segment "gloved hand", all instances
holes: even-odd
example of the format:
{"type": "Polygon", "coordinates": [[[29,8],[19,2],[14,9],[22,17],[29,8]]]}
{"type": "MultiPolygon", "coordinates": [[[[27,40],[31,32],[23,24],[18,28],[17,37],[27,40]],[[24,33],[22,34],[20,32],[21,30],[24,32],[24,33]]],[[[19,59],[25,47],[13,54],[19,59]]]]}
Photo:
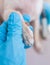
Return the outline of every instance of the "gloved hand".
{"type": "Polygon", "coordinates": [[[1,30],[0,35],[0,65],[26,65],[25,52],[24,46],[22,38],[22,24],[20,16],[18,13],[12,12],[9,17],[10,18],[6,21],[7,23],[8,24],[4,24],[5,22],[0,26],[0,32],[1,30]],[[6,30],[7,27],[7,31],[6,30]],[[7,34],[5,33],[7,32],[7,34]],[[2,52],[3,50],[3,54],[2,52]],[[1,45],[2,45],[2,46],[1,47],[1,45]]]}

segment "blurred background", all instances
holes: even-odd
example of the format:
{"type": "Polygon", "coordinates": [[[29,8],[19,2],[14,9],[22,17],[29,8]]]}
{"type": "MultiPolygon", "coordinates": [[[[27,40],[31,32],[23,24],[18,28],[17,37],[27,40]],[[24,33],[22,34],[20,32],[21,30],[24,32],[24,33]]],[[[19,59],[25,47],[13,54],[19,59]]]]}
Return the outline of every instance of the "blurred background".
{"type": "Polygon", "coordinates": [[[46,0],[44,1],[50,2],[50,0],[46,0]]]}
{"type": "MultiPolygon", "coordinates": [[[[50,34],[48,32],[48,36],[47,40],[43,40],[41,43],[43,44],[44,50],[42,54],[39,54],[36,52],[35,51],[33,48],[30,48],[26,50],[27,56],[27,65],[50,65],[50,34]]],[[[43,0],[45,1],[50,3],[50,0],[43,0]]]]}

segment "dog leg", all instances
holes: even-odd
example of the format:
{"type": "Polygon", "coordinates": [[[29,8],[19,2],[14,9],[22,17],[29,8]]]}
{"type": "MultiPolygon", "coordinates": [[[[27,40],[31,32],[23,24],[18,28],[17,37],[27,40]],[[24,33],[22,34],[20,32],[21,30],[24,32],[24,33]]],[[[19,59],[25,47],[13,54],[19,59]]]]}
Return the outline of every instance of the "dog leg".
{"type": "Polygon", "coordinates": [[[36,51],[40,52],[44,51],[43,50],[40,40],[40,35],[39,31],[40,29],[40,25],[39,18],[36,18],[35,22],[34,23],[34,34],[35,46],[36,51]]]}

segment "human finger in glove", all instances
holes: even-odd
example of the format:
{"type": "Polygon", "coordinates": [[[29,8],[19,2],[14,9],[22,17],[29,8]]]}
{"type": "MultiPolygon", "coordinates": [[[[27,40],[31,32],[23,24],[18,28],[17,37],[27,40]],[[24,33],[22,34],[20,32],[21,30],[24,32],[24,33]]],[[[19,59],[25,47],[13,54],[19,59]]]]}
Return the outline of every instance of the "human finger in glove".
{"type": "Polygon", "coordinates": [[[22,37],[22,25],[20,15],[18,13],[12,12],[9,17],[7,21],[2,23],[0,26],[0,65],[26,65],[26,57],[24,56],[26,56],[23,42],[22,37]]]}

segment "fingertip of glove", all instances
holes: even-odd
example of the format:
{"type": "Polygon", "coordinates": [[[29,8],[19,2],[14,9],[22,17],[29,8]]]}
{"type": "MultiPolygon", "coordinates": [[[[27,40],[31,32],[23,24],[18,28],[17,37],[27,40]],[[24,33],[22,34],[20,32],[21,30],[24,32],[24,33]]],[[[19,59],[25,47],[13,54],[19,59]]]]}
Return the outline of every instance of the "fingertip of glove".
{"type": "Polygon", "coordinates": [[[21,24],[21,19],[20,14],[16,13],[17,12],[12,12],[9,17],[8,21],[10,21],[7,23],[11,24],[15,23],[13,24],[17,24],[21,25],[22,23],[21,24]]]}

